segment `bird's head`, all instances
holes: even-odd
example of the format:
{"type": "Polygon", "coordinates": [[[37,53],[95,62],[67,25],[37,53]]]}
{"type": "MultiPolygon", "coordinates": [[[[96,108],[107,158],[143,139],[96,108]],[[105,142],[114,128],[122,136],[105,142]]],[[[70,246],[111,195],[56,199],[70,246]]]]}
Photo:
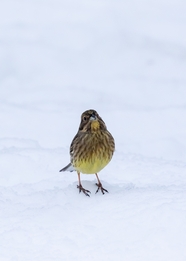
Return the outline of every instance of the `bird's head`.
{"type": "Polygon", "coordinates": [[[88,132],[95,132],[99,130],[106,130],[106,126],[104,122],[97,112],[95,110],[91,109],[82,113],[81,118],[81,122],[79,127],[79,131],[88,132]]]}

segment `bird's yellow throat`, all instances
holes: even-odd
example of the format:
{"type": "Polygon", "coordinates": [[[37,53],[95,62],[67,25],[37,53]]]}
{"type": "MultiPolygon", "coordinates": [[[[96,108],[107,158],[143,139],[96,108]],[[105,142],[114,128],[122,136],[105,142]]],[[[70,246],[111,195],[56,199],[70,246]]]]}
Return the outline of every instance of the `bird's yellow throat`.
{"type": "Polygon", "coordinates": [[[96,131],[96,130],[100,129],[100,124],[98,120],[93,120],[91,124],[91,129],[92,131],[96,131]]]}

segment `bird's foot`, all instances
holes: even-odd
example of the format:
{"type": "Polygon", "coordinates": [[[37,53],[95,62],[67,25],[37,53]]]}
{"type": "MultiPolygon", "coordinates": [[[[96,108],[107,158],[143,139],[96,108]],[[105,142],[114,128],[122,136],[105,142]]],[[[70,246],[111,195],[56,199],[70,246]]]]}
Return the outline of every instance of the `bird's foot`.
{"type": "Polygon", "coordinates": [[[92,193],[90,191],[83,188],[82,185],[77,185],[78,190],[79,188],[79,193],[82,191],[85,195],[90,197],[91,196],[87,193],[92,193]]]}
{"type": "Polygon", "coordinates": [[[95,184],[99,187],[98,188],[95,193],[96,194],[100,189],[103,195],[104,193],[105,195],[105,192],[109,193],[108,192],[107,190],[103,188],[101,183],[97,183],[95,184]]]}

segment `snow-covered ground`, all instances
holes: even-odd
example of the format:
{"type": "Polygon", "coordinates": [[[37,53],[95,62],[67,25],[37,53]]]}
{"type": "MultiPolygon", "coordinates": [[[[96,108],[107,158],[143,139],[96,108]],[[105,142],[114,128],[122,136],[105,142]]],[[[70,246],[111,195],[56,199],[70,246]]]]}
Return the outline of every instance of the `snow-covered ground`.
{"type": "Polygon", "coordinates": [[[1,0],[0,17],[0,119],[1,123],[0,140],[0,261],[60,261],[64,260],[145,261],[186,261],[186,66],[186,2],[180,0],[106,1],[102,0],[86,1],[41,0],[26,1],[1,0]],[[99,175],[104,187],[109,190],[109,195],[96,194],[95,175],[82,175],[83,186],[92,192],[90,198],[78,193],[76,173],[59,173],[59,169],[69,163],[69,146],[78,129],[81,112],[91,108],[96,109],[106,123],[116,142],[116,150],[112,161],[99,175]]]}

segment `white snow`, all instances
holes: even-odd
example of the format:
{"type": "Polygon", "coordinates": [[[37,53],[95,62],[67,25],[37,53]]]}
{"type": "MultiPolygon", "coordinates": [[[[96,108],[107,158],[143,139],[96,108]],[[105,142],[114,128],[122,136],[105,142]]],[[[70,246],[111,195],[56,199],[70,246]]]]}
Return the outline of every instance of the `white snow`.
{"type": "Polygon", "coordinates": [[[186,2],[179,0],[133,1],[106,1],[102,0],[86,1],[41,0],[25,1],[1,0],[0,17],[0,119],[1,123],[0,140],[0,261],[78,261],[82,260],[127,261],[186,261],[186,66],[186,2]],[[96,109],[106,123],[116,142],[116,150],[111,163],[98,174],[104,186],[110,192],[106,195],[96,194],[96,177],[92,175],[81,175],[83,187],[91,191],[91,198],[77,192],[77,173],[60,173],[60,169],[69,163],[69,146],[78,129],[81,113],[90,108],[96,109]]]}

